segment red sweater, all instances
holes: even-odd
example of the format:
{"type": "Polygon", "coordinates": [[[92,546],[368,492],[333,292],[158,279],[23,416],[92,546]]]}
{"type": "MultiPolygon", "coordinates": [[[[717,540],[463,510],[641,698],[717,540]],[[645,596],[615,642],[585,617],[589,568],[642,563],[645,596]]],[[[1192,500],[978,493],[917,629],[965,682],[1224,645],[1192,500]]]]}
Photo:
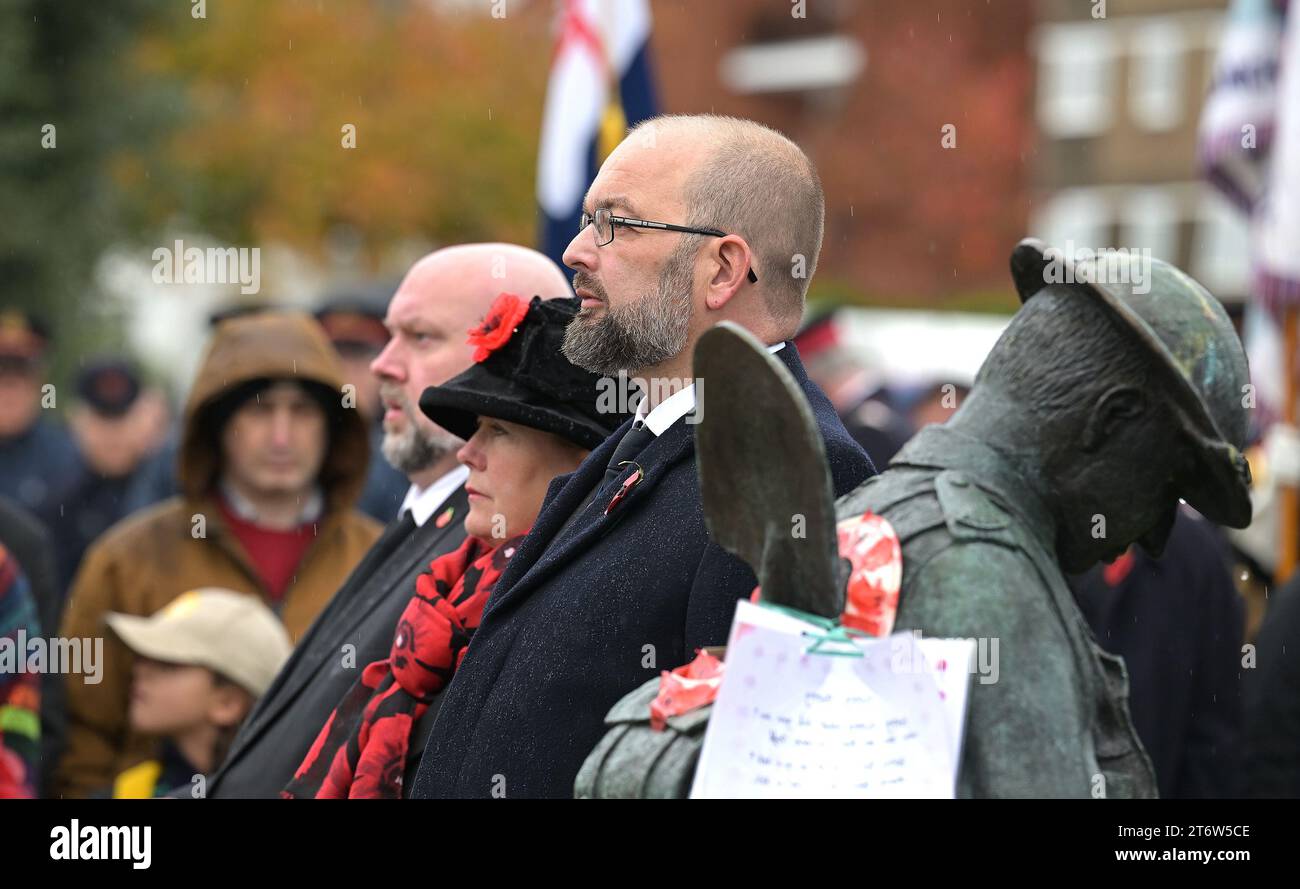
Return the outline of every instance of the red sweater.
{"type": "Polygon", "coordinates": [[[276,530],[262,527],[235,514],[223,498],[218,498],[223,518],[251,560],[273,601],[278,603],[293,580],[297,569],[307,549],[316,537],[317,523],[309,522],[290,530],[276,530]]]}

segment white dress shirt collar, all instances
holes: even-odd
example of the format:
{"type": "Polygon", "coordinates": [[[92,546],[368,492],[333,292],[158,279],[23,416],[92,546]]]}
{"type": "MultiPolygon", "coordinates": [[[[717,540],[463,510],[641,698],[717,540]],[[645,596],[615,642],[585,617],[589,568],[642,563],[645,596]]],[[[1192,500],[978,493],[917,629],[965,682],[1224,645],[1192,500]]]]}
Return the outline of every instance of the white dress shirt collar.
{"type": "MultiPolygon", "coordinates": [[[[634,423],[643,423],[657,437],[680,419],[693,411],[695,407],[695,396],[693,382],[667,398],[647,414],[643,398],[636,411],[634,423]]],[[[766,347],[770,353],[775,354],[785,346],[785,342],[766,347]]]]}
{"type": "Polygon", "coordinates": [[[451,495],[454,491],[464,484],[468,475],[468,467],[459,465],[422,490],[415,485],[411,485],[398,512],[399,517],[405,510],[409,509],[417,526],[423,526],[451,495]]]}
{"type": "MultiPolygon", "coordinates": [[[[231,512],[241,519],[261,527],[257,507],[247,498],[241,494],[227,480],[223,479],[219,483],[219,490],[231,512]]],[[[320,486],[316,484],[302,502],[298,520],[300,526],[317,521],[324,512],[325,502],[324,494],[320,486]]]]}

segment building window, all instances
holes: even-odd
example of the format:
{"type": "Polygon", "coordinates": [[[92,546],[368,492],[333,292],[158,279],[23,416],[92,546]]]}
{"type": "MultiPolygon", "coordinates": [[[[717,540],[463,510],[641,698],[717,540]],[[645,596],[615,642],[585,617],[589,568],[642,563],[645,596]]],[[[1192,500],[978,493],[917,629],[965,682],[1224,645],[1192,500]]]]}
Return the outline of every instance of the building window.
{"type": "Polygon", "coordinates": [[[1105,22],[1090,21],[1078,23],[1044,25],[1038,32],[1036,40],[1040,71],[1037,110],[1040,123],[1047,135],[1056,138],[1096,136],[1110,127],[1113,113],[1115,73],[1118,55],[1114,28],[1105,22]]]}
{"type": "Polygon", "coordinates": [[[1250,264],[1251,252],[1248,224],[1243,215],[1216,192],[1207,187],[1203,187],[1194,230],[1190,273],[1220,299],[1231,301],[1248,296],[1250,285],[1250,264]]]}
{"type": "Polygon", "coordinates": [[[1188,45],[1182,25],[1174,21],[1154,19],[1135,25],[1130,33],[1130,57],[1128,87],[1129,115],[1140,128],[1153,132],[1166,131],[1174,128],[1184,119],[1185,69],[1188,45]]]}
{"type": "Polygon", "coordinates": [[[1136,190],[1125,198],[1121,212],[1121,225],[1120,246],[1138,250],[1149,250],[1152,257],[1174,264],[1178,263],[1178,228],[1181,215],[1177,198],[1164,188],[1144,188],[1136,190]]]}
{"type": "Polygon", "coordinates": [[[796,92],[841,88],[849,86],[859,78],[866,64],[866,51],[856,39],[847,35],[827,34],[813,37],[739,46],[726,53],[719,63],[721,80],[731,91],[742,94],[796,92]]]}
{"type": "Polygon", "coordinates": [[[1107,201],[1096,189],[1072,188],[1060,191],[1050,197],[1034,215],[1031,230],[1048,245],[1072,254],[1084,249],[1093,250],[1113,246],[1109,241],[1111,226],[1111,210],[1107,201]]]}

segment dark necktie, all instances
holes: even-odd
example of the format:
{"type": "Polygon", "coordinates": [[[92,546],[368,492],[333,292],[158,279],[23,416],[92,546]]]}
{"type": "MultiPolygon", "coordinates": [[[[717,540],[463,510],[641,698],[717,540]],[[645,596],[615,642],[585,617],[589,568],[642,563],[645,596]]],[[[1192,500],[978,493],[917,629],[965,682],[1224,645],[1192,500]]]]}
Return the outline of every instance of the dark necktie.
{"type": "Polygon", "coordinates": [[[417,526],[411,510],[405,508],[398,517],[389,523],[381,536],[372,547],[372,549],[387,552],[394,549],[406,539],[417,526]]]}
{"type": "Polygon", "coordinates": [[[656,436],[642,421],[636,421],[619,442],[610,459],[601,487],[607,486],[619,476],[626,467],[620,466],[622,462],[634,460],[656,436]]]}
{"type": "Polygon", "coordinates": [[[576,519],[596,497],[598,493],[618,477],[622,470],[619,466],[620,462],[634,459],[656,436],[642,423],[637,421],[619,442],[607,465],[607,469],[603,480],[593,488],[579,506],[573,512],[553,539],[558,539],[571,527],[576,519]]]}
{"type": "Polygon", "coordinates": [[[393,519],[387,524],[374,546],[394,544],[405,538],[417,526],[411,511],[408,507],[402,510],[398,516],[393,519]]]}

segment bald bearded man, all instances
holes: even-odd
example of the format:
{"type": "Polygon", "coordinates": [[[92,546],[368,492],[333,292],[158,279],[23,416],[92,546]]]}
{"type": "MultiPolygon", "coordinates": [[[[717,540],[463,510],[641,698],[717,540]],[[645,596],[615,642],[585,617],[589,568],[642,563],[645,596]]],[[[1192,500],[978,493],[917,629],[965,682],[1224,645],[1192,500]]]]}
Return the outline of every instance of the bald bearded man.
{"type": "MultiPolygon", "coordinates": [[[[278,798],[327,719],[366,665],[388,655],[397,622],[415,587],[415,579],[438,556],[455,549],[464,541],[465,470],[454,457],[462,442],[427,419],[418,408],[419,397],[426,387],[442,384],[471,365],[473,348],[466,343],[468,329],[479,322],[500,292],[551,297],[572,296],[565,276],[553,262],[536,251],[510,244],[488,243],[448,247],[422,258],[408,272],[389,303],[385,320],[391,339],[370,367],[379,381],[384,414],[383,455],[412,482],[398,516],[354,570],[307,633],[236,737],[224,764],[208,783],[207,796],[226,798],[278,798]]],[[[408,770],[412,774],[437,707],[430,707],[412,742],[408,770]]]]}
{"type": "Polygon", "coordinates": [[[604,733],[603,718],[614,703],[650,678],[691,660],[699,647],[725,643],[736,601],[751,592],[757,581],[748,566],[710,541],[704,522],[694,454],[692,355],[698,336],[724,319],[740,324],[766,343],[801,386],[821,431],[836,495],[847,493],[874,472],[871,461],[845,430],[825,395],[807,377],[793,342],[823,237],[824,198],[813,164],[791,140],[755,122],[705,115],[663,117],[639,125],[605,160],[584,201],[584,224],[564,253],[583,309],[566,331],[563,350],[572,362],[594,372],[643,379],[646,396],[636,415],[593,452],[576,472],[553,480],[540,516],[495,587],[461,667],[443,696],[412,797],[571,797],[578,768],[604,733]]]}

